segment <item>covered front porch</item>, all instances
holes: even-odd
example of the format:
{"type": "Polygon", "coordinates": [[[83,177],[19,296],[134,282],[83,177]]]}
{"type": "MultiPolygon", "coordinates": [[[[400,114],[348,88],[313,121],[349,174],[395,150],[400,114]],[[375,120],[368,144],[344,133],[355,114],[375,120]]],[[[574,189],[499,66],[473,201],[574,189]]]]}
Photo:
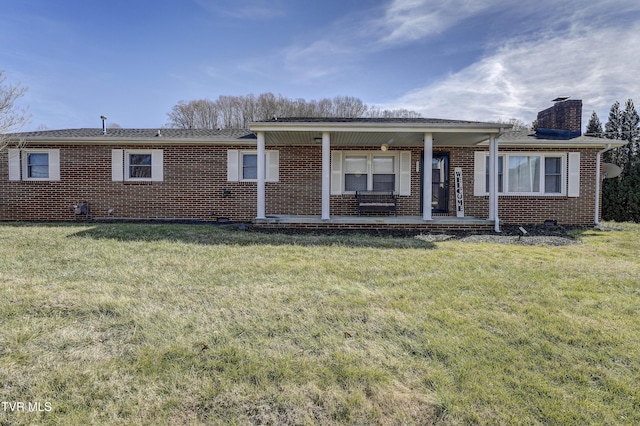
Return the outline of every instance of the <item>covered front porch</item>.
{"type": "MultiPolygon", "coordinates": [[[[349,228],[460,229],[499,229],[497,186],[498,136],[502,130],[502,124],[428,119],[275,119],[273,121],[252,123],[250,127],[257,137],[257,192],[255,225],[263,227],[349,228]],[[484,205],[488,214],[484,217],[469,217],[464,214],[438,216],[432,202],[440,197],[431,170],[436,148],[439,152],[469,150],[475,147],[485,151],[489,147],[488,199],[484,205]],[[309,163],[320,165],[316,170],[318,178],[313,185],[299,184],[309,193],[315,193],[316,211],[300,212],[292,211],[281,201],[277,210],[267,211],[266,171],[271,165],[266,164],[266,147],[285,149],[289,147],[315,147],[305,157],[309,163]],[[398,217],[371,216],[351,216],[344,203],[358,191],[378,191],[375,185],[386,185],[402,200],[398,205],[405,208],[398,217]],[[389,170],[377,172],[375,165],[387,166],[389,170]]],[[[457,174],[464,166],[467,189],[471,188],[476,172],[466,159],[455,165],[457,174]]],[[[451,191],[444,201],[445,207],[458,196],[451,191]]],[[[283,163],[284,171],[301,164],[283,163]]],[[[294,193],[298,189],[287,180],[294,193]]]]}

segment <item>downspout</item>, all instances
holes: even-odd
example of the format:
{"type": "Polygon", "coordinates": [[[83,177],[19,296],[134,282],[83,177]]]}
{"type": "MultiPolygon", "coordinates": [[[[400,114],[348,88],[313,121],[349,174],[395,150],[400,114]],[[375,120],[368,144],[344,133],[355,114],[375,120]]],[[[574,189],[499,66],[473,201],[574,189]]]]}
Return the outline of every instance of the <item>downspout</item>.
{"type": "Polygon", "coordinates": [[[601,226],[599,219],[600,202],[601,182],[601,155],[605,152],[611,149],[611,144],[607,144],[606,148],[598,152],[597,151],[596,164],[596,184],[595,199],[594,220],[595,226],[601,226]]]}

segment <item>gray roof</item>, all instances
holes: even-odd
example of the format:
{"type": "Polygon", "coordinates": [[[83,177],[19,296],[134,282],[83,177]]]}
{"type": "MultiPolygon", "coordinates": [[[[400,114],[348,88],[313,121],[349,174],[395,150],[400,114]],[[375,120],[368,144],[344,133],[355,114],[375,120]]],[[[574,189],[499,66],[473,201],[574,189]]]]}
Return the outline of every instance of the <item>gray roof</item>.
{"type": "Polygon", "coordinates": [[[607,147],[608,144],[612,147],[624,145],[624,141],[619,141],[583,135],[571,138],[566,138],[554,137],[547,135],[539,135],[529,130],[522,131],[507,131],[501,134],[498,138],[499,143],[503,146],[511,145],[518,146],[561,146],[565,145],[570,146],[598,146],[607,147]]]}
{"type": "Polygon", "coordinates": [[[7,135],[12,138],[32,140],[97,140],[102,139],[106,141],[111,140],[151,140],[155,139],[162,140],[210,140],[214,141],[223,140],[227,141],[237,139],[241,140],[246,139],[256,139],[255,135],[248,130],[244,129],[226,129],[222,130],[212,129],[174,129],[170,128],[152,129],[140,129],[108,128],[104,136],[102,128],[80,128],[74,129],[47,130],[18,133],[7,135]]]}
{"type": "MultiPolygon", "coordinates": [[[[256,123],[278,122],[291,123],[377,123],[396,123],[419,124],[498,124],[496,123],[445,119],[431,118],[369,118],[357,117],[353,118],[349,117],[274,117],[273,119],[256,121],[256,123]]],[[[506,128],[510,125],[501,124],[506,128]]]]}

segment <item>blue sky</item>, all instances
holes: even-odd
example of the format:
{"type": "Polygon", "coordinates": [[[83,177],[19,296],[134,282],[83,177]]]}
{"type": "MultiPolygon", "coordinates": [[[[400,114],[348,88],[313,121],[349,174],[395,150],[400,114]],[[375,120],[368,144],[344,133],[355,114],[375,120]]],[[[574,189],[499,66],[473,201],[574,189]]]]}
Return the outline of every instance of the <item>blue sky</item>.
{"type": "Polygon", "coordinates": [[[594,109],[605,123],[610,105],[632,97],[640,105],[640,3],[636,0],[425,0],[113,0],[106,2],[91,0],[4,0],[0,16],[0,67],[8,81],[29,87],[20,105],[28,107],[32,122],[23,130],[89,127],[101,127],[100,115],[108,115],[109,122],[132,128],[156,128],[167,124],[167,114],[178,101],[270,92],[289,98],[317,99],[338,96],[354,96],[374,107],[412,109],[427,117],[490,121],[500,119],[518,118],[528,123],[557,96],[565,95],[584,100],[583,126],[594,109]]]}

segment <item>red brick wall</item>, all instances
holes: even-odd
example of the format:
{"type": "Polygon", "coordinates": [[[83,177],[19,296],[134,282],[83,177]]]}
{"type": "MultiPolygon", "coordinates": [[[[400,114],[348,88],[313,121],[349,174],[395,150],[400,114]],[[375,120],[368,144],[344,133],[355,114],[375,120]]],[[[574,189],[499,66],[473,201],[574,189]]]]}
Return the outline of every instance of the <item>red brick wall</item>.
{"type": "MultiPolygon", "coordinates": [[[[211,220],[223,217],[236,221],[248,221],[256,216],[256,182],[227,182],[227,149],[247,149],[231,146],[163,146],[164,182],[112,182],[111,177],[111,146],[73,146],[46,146],[60,149],[61,180],[56,182],[8,182],[7,151],[0,152],[0,220],[71,220],[76,217],[68,209],[79,200],[89,201],[92,215],[97,218],[108,218],[107,210],[113,209],[113,218],[149,218],[211,220]],[[223,197],[223,190],[229,191],[229,197],[223,197]]],[[[267,149],[278,149],[280,156],[279,182],[266,184],[266,215],[321,215],[321,147],[271,147],[267,149]]],[[[581,198],[553,197],[500,197],[499,217],[507,223],[540,223],[550,218],[562,224],[593,224],[596,150],[581,150],[581,198]]],[[[449,207],[451,215],[455,215],[453,192],[453,172],[455,167],[463,167],[463,178],[466,216],[488,217],[488,197],[473,197],[474,148],[438,147],[435,151],[449,153],[449,207]]],[[[422,148],[412,148],[412,196],[400,196],[398,215],[420,216],[420,174],[414,166],[420,159],[422,148]]],[[[354,195],[331,196],[331,215],[356,215],[354,195]]],[[[117,146],[126,149],[151,149],[159,146],[117,146]]]]}
{"type": "MultiPolygon", "coordinates": [[[[545,152],[580,152],[580,197],[553,196],[539,197],[515,196],[499,196],[499,218],[506,223],[513,224],[540,224],[547,220],[556,220],[560,224],[585,225],[593,225],[594,221],[596,173],[596,167],[597,149],[544,149],[545,152]]],[[[469,216],[488,217],[488,196],[480,197],[473,197],[473,177],[467,173],[464,185],[472,190],[466,190],[465,202],[465,211],[469,216]]],[[[523,152],[523,149],[501,149],[500,152],[517,151],[523,152]]],[[[473,152],[464,154],[466,164],[469,156],[473,157],[473,152]]],[[[470,158],[471,164],[474,158],[470,158]]]]}
{"type": "Polygon", "coordinates": [[[566,100],[568,101],[558,102],[553,106],[538,113],[537,116],[538,127],[542,129],[565,130],[573,132],[581,132],[582,106],[582,100],[566,100]]]}

